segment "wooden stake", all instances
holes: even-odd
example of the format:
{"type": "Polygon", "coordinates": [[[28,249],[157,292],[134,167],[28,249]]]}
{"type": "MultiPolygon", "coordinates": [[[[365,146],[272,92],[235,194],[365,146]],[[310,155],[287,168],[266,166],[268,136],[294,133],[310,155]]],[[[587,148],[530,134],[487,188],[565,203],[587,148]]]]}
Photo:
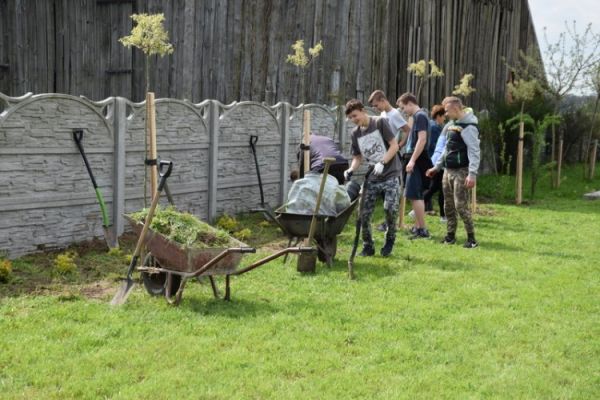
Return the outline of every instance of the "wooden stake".
{"type": "Polygon", "coordinates": [[[406,198],[404,195],[404,188],[402,188],[402,191],[400,201],[400,205],[398,221],[398,228],[403,230],[404,226],[404,218],[406,206],[406,198]]]}
{"type": "MultiPolygon", "coordinates": [[[[311,116],[310,111],[305,109],[303,116],[303,143],[306,147],[310,145],[311,116]]],[[[310,170],[310,151],[306,150],[303,152],[303,156],[304,174],[310,170]]]]}
{"type": "Polygon", "coordinates": [[[523,168],[523,153],[524,131],[524,124],[522,121],[519,126],[519,134],[518,149],[517,158],[516,195],[516,204],[518,205],[522,203],[522,190],[523,168]]]}
{"type": "MultiPolygon", "coordinates": [[[[552,125],[552,139],[551,158],[551,162],[554,162],[556,158],[556,144],[555,131],[555,127],[556,126],[552,125]]],[[[551,167],[551,187],[554,188],[556,187],[555,168],[553,164],[551,167]]]]}
{"type": "Polygon", "coordinates": [[[558,152],[557,163],[557,173],[556,184],[556,188],[560,188],[561,178],[561,173],[562,161],[563,155],[562,157],[563,151],[563,144],[564,140],[562,136],[561,135],[559,142],[558,152]]]}
{"type": "Polygon", "coordinates": [[[591,152],[590,169],[590,174],[589,178],[594,180],[595,174],[596,159],[597,155],[598,139],[595,139],[593,145],[591,152]]]}
{"type": "MultiPolygon", "coordinates": [[[[148,92],[146,96],[146,106],[147,114],[146,112],[147,120],[146,118],[147,131],[149,139],[149,153],[147,154],[147,158],[152,160],[156,160],[157,156],[156,141],[156,132],[155,109],[155,97],[153,92],[148,92]]],[[[157,185],[157,166],[152,164],[151,169],[151,177],[150,181],[151,185],[151,193],[156,193],[157,185]]]]}

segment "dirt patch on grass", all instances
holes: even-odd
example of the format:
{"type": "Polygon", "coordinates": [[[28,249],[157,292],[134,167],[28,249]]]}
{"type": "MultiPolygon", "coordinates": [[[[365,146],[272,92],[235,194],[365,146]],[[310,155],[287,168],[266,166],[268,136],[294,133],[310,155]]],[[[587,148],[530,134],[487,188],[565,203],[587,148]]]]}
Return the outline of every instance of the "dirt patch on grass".
{"type": "Polygon", "coordinates": [[[114,294],[115,290],[114,283],[106,280],[102,280],[91,284],[85,285],[80,288],[80,294],[86,298],[103,300],[108,298],[114,294]]]}

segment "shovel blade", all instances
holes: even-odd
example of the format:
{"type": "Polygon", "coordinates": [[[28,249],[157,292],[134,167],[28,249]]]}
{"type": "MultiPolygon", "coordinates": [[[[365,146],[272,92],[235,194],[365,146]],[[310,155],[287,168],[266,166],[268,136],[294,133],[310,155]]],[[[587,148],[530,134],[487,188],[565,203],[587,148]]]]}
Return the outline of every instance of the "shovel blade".
{"type": "Polygon", "coordinates": [[[118,248],[119,248],[119,243],[114,231],[111,226],[105,227],[107,226],[103,226],[103,230],[105,241],[109,249],[118,248]]]}
{"type": "Polygon", "coordinates": [[[129,296],[135,284],[135,283],[132,279],[128,278],[123,283],[111,301],[111,306],[116,306],[124,304],[129,296]]]}

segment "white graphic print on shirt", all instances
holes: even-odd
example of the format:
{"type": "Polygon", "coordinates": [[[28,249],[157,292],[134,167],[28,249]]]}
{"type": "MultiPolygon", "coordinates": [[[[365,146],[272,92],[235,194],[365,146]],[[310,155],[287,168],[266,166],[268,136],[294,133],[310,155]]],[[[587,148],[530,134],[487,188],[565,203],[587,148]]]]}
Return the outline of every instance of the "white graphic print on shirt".
{"type": "Polygon", "coordinates": [[[386,150],[382,135],[378,129],[377,129],[363,136],[362,136],[357,139],[360,150],[362,155],[371,166],[383,160],[386,150]]]}

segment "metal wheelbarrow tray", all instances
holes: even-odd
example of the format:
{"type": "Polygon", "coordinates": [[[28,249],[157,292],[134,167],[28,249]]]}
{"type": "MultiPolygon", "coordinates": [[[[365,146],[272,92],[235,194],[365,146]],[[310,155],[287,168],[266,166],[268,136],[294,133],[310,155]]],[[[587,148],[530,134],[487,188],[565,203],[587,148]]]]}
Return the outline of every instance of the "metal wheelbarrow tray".
{"type": "MultiPolygon", "coordinates": [[[[244,253],[255,253],[256,249],[232,238],[231,241],[239,247],[219,248],[195,248],[183,247],[177,243],[170,240],[163,235],[148,228],[146,235],[146,247],[150,253],[145,257],[142,267],[137,268],[141,273],[144,285],[150,295],[164,295],[168,302],[175,305],[179,304],[187,279],[194,278],[208,277],[215,297],[219,297],[215,281],[212,276],[225,275],[225,300],[230,300],[230,275],[240,275],[289,253],[298,253],[315,251],[310,247],[289,247],[261,259],[244,268],[238,269],[244,253]]],[[[136,221],[125,215],[137,235],[141,234],[143,224],[136,221]]]]}
{"type": "MultiPolygon", "coordinates": [[[[331,266],[335,257],[337,249],[337,236],[343,229],[358,203],[358,197],[350,205],[335,216],[317,215],[317,224],[315,234],[315,240],[317,243],[319,260],[331,266]]],[[[277,221],[280,227],[289,238],[289,246],[295,238],[297,242],[309,236],[312,214],[303,214],[289,213],[285,211],[285,206],[281,206],[275,212],[277,221]]]]}

